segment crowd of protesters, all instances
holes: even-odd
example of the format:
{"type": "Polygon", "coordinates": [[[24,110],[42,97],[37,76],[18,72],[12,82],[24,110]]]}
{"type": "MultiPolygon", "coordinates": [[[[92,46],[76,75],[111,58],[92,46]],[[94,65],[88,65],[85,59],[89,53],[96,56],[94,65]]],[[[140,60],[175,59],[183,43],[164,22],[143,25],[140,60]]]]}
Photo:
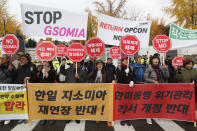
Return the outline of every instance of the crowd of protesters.
{"type": "MultiPolygon", "coordinates": [[[[85,60],[81,62],[72,62],[67,58],[63,58],[57,62],[57,61],[42,62],[41,65],[36,65],[32,62],[31,57],[28,53],[18,52],[15,56],[14,60],[8,55],[4,54],[1,58],[0,67],[0,84],[24,84],[27,80],[31,83],[114,83],[129,84],[130,88],[135,84],[146,84],[150,83],[154,84],[165,83],[194,83],[197,79],[197,71],[193,67],[194,63],[192,59],[186,58],[182,67],[172,67],[172,59],[169,55],[165,60],[165,64],[161,62],[159,54],[155,54],[149,58],[146,56],[138,56],[132,60],[125,56],[120,59],[121,62],[116,68],[113,64],[113,58],[108,58],[106,63],[99,59],[93,59],[85,60]]],[[[131,121],[127,120],[128,121],[121,121],[120,125],[124,126],[126,124],[131,126],[131,121]]],[[[10,121],[1,121],[1,124],[8,124],[10,121]]],[[[45,125],[47,121],[42,121],[42,124],[45,125]]],[[[51,119],[50,124],[55,123],[51,119]]],[[[111,126],[110,122],[107,122],[108,126],[111,126]]],[[[80,123],[80,121],[78,120],[75,122],[80,123]]]]}

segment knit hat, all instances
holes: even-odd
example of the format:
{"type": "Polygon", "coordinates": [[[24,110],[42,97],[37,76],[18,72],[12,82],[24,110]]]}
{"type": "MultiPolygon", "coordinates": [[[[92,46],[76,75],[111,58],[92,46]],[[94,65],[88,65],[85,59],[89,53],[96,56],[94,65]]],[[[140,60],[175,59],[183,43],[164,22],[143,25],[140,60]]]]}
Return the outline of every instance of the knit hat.
{"type": "Polygon", "coordinates": [[[128,56],[124,56],[121,58],[121,62],[126,59],[128,59],[128,56]]]}

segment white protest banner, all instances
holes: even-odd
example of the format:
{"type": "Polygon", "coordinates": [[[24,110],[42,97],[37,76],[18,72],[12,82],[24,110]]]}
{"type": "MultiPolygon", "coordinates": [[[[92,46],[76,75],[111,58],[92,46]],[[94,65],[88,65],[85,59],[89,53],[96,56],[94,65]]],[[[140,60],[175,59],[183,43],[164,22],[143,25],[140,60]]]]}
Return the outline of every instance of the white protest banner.
{"type": "Polygon", "coordinates": [[[110,16],[104,15],[99,15],[98,20],[98,28],[97,37],[101,38],[106,44],[111,45],[119,46],[120,42],[121,39],[126,35],[134,35],[139,39],[141,44],[140,47],[143,48],[147,48],[149,44],[150,28],[151,22],[147,21],[133,21],[116,18],[110,16]]]}
{"type": "Polygon", "coordinates": [[[197,45],[197,30],[187,30],[179,27],[174,24],[171,24],[170,29],[169,37],[171,38],[172,44],[172,49],[176,49],[188,47],[192,46],[197,45]]]}
{"type": "Polygon", "coordinates": [[[28,111],[27,98],[27,94],[26,90],[25,85],[19,84],[0,84],[0,120],[9,120],[28,119],[28,111]]]}
{"type": "Polygon", "coordinates": [[[84,12],[84,14],[78,14],[67,11],[60,9],[51,8],[39,6],[30,5],[26,4],[21,4],[22,25],[23,29],[23,33],[28,36],[44,37],[57,38],[61,38],[79,40],[86,40],[87,32],[87,30],[88,14],[84,12]]]}
{"type": "Polygon", "coordinates": [[[4,53],[5,55],[5,53],[2,48],[2,43],[3,37],[0,37],[0,55],[1,57],[4,53]]]}

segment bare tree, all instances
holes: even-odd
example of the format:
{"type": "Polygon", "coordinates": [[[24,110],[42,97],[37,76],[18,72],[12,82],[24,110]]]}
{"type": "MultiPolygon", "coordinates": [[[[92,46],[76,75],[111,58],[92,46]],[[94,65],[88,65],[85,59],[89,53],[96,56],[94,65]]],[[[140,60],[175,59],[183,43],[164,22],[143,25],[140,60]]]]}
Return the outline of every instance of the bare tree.
{"type": "Polygon", "coordinates": [[[96,1],[92,3],[95,5],[96,9],[95,11],[98,13],[99,13],[115,17],[120,18],[124,18],[124,17],[126,14],[126,10],[124,9],[125,3],[128,1],[126,0],[118,0],[118,2],[117,4],[117,0],[116,1],[114,0],[106,0],[103,2],[96,1]]]}

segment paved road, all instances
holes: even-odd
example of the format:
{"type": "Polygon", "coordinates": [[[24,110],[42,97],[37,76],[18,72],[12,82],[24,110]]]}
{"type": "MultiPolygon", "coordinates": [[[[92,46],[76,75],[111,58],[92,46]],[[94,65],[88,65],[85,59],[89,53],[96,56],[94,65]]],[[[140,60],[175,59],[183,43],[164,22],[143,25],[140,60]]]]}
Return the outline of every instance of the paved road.
{"type": "Polygon", "coordinates": [[[40,125],[40,121],[33,121],[31,125],[27,124],[18,124],[17,121],[12,121],[12,123],[10,125],[2,127],[1,125],[0,130],[1,131],[197,131],[197,127],[196,129],[193,125],[193,123],[178,121],[167,120],[161,119],[152,119],[152,124],[148,124],[145,119],[140,119],[142,120],[132,120],[132,126],[120,126],[120,122],[115,122],[114,127],[107,127],[106,122],[95,123],[95,121],[81,121],[80,125],[75,123],[77,122],[73,121],[68,124],[66,124],[66,122],[62,120],[56,121],[57,122],[53,125],[48,125],[42,126],[40,125]]]}

